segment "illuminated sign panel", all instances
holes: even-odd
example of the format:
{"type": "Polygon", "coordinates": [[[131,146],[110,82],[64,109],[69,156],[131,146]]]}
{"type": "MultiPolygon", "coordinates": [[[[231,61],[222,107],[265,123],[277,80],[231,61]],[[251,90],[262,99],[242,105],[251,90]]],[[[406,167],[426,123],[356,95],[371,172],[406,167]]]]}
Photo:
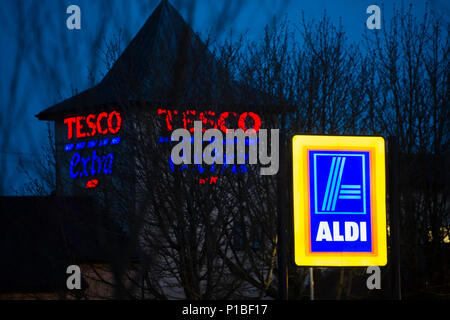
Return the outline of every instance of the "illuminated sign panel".
{"type": "MultiPolygon", "coordinates": [[[[162,122],[162,126],[165,130],[162,137],[158,137],[158,143],[172,143],[169,133],[176,129],[181,128],[194,132],[194,121],[202,121],[202,133],[209,129],[218,129],[225,133],[230,129],[242,129],[242,130],[256,133],[261,129],[262,123],[261,117],[256,113],[249,111],[239,113],[231,111],[226,111],[218,113],[211,110],[196,110],[192,109],[183,111],[174,109],[158,108],[157,113],[162,122]]],[[[220,175],[228,170],[232,173],[237,174],[247,173],[249,168],[247,164],[227,164],[225,160],[223,165],[209,165],[195,164],[191,166],[185,165],[178,167],[174,165],[169,158],[169,167],[171,171],[180,170],[193,170],[203,175],[199,179],[199,184],[216,184],[220,175]],[[214,175],[212,176],[204,176],[206,175],[214,175]]],[[[246,140],[244,144],[249,145],[258,143],[258,141],[246,140]]],[[[245,160],[248,160],[248,155],[245,155],[245,160]]],[[[193,137],[190,142],[194,143],[193,137]]],[[[224,146],[226,145],[226,141],[224,141],[224,146]]]]}
{"type": "Polygon", "coordinates": [[[214,111],[208,110],[203,111],[189,110],[183,111],[163,109],[157,109],[158,115],[165,117],[165,125],[167,130],[170,131],[174,130],[174,126],[177,127],[176,123],[181,119],[182,121],[182,127],[189,130],[191,132],[195,132],[193,127],[194,121],[202,121],[202,132],[205,132],[206,130],[211,128],[218,129],[226,133],[227,129],[231,128],[228,123],[233,123],[244,131],[249,130],[253,130],[257,133],[261,126],[261,119],[258,114],[251,112],[245,112],[241,114],[237,114],[236,112],[224,112],[217,115],[214,111]],[[247,127],[247,123],[250,119],[252,122],[252,127],[247,127]]]}
{"type": "Polygon", "coordinates": [[[111,175],[114,158],[114,153],[107,147],[119,144],[121,138],[118,135],[122,126],[122,119],[121,114],[117,111],[101,112],[98,114],[90,114],[86,116],[78,116],[68,117],[64,119],[64,123],[67,129],[67,136],[68,143],[65,144],[64,150],[70,156],[69,169],[69,175],[71,179],[89,178],[84,186],[88,189],[97,187],[99,180],[93,176],[111,175]],[[84,139],[80,142],[78,139],[84,139]]]}
{"type": "Polygon", "coordinates": [[[76,138],[92,137],[98,134],[113,134],[117,133],[120,129],[122,120],[120,114],[116,111],[112,111],[111,113],[101,112],[99,115],[91,114],[85,117],[84,116],[70,117],[64,119],[64,123],[67,125],[68,139],[73,139],[73,128],[75,123],[76,133],[76,138]]]}
{"type": "Polygon", "coordinates": [[[292,144],[293,160],[294,227],[295,241],[295,261],[297,265],[308,266],[356,266],[385,265],[387,261],[386,236],[385,177],[385,148],[384,139],[380,137],[326,136],[305,136],[294,136],[292,144]]]}

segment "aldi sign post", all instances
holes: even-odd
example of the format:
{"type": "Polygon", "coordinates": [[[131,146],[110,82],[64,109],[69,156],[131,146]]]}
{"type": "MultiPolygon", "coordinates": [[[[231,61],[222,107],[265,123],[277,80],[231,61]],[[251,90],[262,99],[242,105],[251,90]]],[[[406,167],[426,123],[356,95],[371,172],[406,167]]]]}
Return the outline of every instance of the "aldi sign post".
{"type": "Polygon", "coordinates": [[[387,264],[386,231],[385,143],[383,137],[343,136],[316,136],[298,135],[293,137],[292,145],[293,163],[294,226],[295,244],[295,263],[300,266],[360,266],[383,265],[387,264]]]}

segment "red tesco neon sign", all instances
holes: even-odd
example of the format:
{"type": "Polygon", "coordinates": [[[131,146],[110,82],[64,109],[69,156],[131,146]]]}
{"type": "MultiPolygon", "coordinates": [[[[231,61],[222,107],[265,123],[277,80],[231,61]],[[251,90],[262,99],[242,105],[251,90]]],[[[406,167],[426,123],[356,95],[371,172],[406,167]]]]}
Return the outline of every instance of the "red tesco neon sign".
{"type": "Polygon", "coordinates": [[[64,120],[64,124],[67,124],[68,132],[68,139],[71,139],[73,136],[73,126],[75,123],[75,128],[76,138],[91,137],[95,136],[97,134],[114,134],[118,132],[121,128],[122,119],[120,113],[116,111],[113,111],[108,114],[107,112],[102,112],[97,115],[93,114],[89,114],[88,116],[80,116],[65,118],[64,120]],[[85,128],[91,129],[87,132],[85,128]]]}
{"type": "MultiPolygon", "coordinates": [[[[205,111],[196,113],[196,110],[188,110],[182,113],[183,128],[192,132],[194,132],[193,125],[194,121],[202,121],[203,126],[202,131],[204,132],[209,128],[205,128],[205,126],[216,129],[218,128],[222,131],[226,133],[228,128],[226,124],[227,119],[233,118],[237,121],[238,127],[244,131],[248,130],[258,132],[261,127],[261,119],[258,114],[251,112],[245,112],[238,116],[235,112],[223,112],[217,118],[214,111],[205,111]],[[253,124],[252,128],[246,128],[246,120],[250,118],[253,120],[253,124]]],[[[158,109],[158,115],[165,115],[166,128],[169,131],[173,130],[173,119],[180,113],[176,110],[158,109]]]]}

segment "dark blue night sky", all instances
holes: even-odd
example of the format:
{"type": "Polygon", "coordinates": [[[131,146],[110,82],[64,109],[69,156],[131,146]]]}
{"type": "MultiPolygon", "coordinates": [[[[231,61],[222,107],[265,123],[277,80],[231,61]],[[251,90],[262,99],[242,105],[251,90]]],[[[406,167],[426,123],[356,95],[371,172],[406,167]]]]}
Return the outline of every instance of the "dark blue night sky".
{"type": "MultiPolygon", "coordinates": [[[[18,169],[19,159],[32,171],[33,164],[43,152],[42,147],[47,144],[46,122],[37,120],[34,115],[51,105],[87,88],[101,80],[106,69],[101,57],[101,51],[105,49],[105,41],[111,40],[121,30],[124,40],[123,49],[139,30],[158,4],[157,0],[71,1],[49,0],[45,1],[3,0],[0,11],[0,62],[1,66],[0,85],[0,122],[2,135],[9,134],[9,139],[0,139],[0,156],[5,164],[2,169],[0,183],[4,183],[1,190],[4,195],[14,195],[27,180],[26,176],[18,169]],[[67,30],[66,25],[66,7],[76,3],[81,9],[81,30],[67,30]],[[90,71],[95,78],[89,77],[90,71]]],[[[335,24],[341,20],[350,41],[358,43],[362,38],[367,17],[366,9],[369,5],[376,4],[382,7],[382,14],[388,22],[394,6],[408,5],[409,1],[342,0],[286,1],[251,0],[245,1],[197,1],[194,6],[193,14],[189,15],[189,1],[171,0],[172,4],[204,40],[208,33],[215,35],[220,43],[233,29],[233,37],[245,32],[251,41],[263,38],[264,27],[271,22],[275,15],[280,18],[287,17],[294,25],[300,21],[302,10],[307,19],[320,19],[325,10],[335,24]]],[[[448,21],[449,5],[445,0],[430,1],[430,7],[448,21]]],[[[413,0],[412,10],[419,17],[424,13],[426,0],[413,0]]],[[[300,32],[294,28],[294,34],[300,32]]]]}

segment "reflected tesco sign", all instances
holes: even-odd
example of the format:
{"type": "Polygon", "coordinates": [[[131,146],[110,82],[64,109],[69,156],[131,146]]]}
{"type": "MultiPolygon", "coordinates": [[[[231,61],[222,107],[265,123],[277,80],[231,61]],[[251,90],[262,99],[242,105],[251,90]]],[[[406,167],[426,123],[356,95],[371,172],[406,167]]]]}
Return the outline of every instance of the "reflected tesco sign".
{"type": "Polygon", "coordinates": [[[261,127],[261,119],[258,114],[251,112],[245,112],[241,114],[237,114],[236,112],[224,112],[217,114],[213,111],[209,110],[205,111],[188,110],[181,112],[177,110],[158,109],[158,115],[164,117],[166,129],[171,132],[174,126],[173,124],[175,120],[182,120],[182,124],[184,129],[194,132],[194,121],[202,121],[202,132],[204,132],[208,129],[219,129],[226,134],[227,129],[233,129],[226,126],[228,122],[237,122],[238,127],[244,131],[258,132],[261,127]],[[247,127],[251,122],[252,126],[247,127]]]}

